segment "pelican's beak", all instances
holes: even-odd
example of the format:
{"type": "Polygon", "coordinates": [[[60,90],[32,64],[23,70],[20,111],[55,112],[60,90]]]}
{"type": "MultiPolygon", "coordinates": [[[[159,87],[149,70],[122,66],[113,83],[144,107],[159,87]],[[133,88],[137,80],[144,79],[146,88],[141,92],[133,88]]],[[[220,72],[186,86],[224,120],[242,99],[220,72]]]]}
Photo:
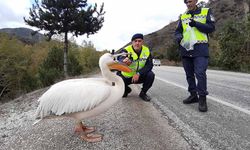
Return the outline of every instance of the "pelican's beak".
{"type": "Polygon", "coordinates": [[[117,70],[125,72],[132,72],[132,71],[127,65],[116,62],[112,63],[107,66],[112,70],[117,70]]]}

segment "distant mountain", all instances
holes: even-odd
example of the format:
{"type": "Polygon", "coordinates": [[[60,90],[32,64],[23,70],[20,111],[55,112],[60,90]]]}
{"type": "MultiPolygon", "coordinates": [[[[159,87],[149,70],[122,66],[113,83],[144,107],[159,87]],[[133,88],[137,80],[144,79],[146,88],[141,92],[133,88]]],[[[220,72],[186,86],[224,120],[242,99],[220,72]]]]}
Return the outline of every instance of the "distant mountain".
{"type": "Polygon", "coordinates": [[[43,34],[39,33],[37,33],[33,35],[34,31],[34,30],[27,28],[2,28],[4,29],[0,29],[0,32],[9,34],[11,36],[15,36],[20,40],[25,43],[29,44],[33,44],[41,41],[45,39],[45,36],[43,34]]]}
{"type": "MultiPolygon", "coordinates": [[[[216,20],[216,30],[215,34],[218,33],[225,23],[229,20],[241,21],[246,18],[246,16],[249,12],[250,0],[210,0],[206,5],[210,8],[211,8],[213,13],[216,20]]],[[[157,31],[151,33],[147,35],[145,35],[145,42],[153,51],[157,51],[161,53],[166,53],[166,51],[174,42],[174,32],[178,21],[174,21],[161,29],[157,31]]]]}

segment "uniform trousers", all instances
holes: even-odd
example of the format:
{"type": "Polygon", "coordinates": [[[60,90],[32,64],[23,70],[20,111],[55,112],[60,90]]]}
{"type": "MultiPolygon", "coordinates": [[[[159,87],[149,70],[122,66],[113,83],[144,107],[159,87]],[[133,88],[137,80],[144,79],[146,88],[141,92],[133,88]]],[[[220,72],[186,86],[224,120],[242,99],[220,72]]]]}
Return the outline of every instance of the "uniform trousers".
{"type": "Polygon", "coordinates": [[[188,83],[188,90],[190,93],[194,93],[197,92],[199,96],[204,96],[208,95],[207,88],[207,77],[206,72],[208,65],[208,57],[182,57],[182,61],[183,65],[186,75],[186,79],[188,83]],[[197,79],[197,83],[196,85],[196,81],[197,79]]]}
{"type": "Polygon", "coordinates": [[[119,71],[117,74],[122,77],[123,80],[125,84],[125,92],[129,91],[128,90],[128,85],[133,84],[142,84],[142,89],[141,89],[143,93],[144,91],[145,95],[150,88],[151,88],[154,81],[155,75],[152,71],[150,71],[147,73],[142,75],[141,74],[137,83],[132,83],[132,77],[128,78],[130,77],[124,77],[119,71]]]}

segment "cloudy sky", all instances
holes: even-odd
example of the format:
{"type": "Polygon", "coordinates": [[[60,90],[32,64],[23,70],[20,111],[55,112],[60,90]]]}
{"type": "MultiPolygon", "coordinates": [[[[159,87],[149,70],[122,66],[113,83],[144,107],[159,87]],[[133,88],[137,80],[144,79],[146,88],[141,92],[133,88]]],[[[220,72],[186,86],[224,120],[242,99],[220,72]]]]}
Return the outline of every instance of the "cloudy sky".
{"type": "MultiPolygon", "coordinates": [[[[185,11],[186,7],[182,0],[120,0],[88,0],[88,3],[97,3],[99,7],[103,1],[105,13],[104,18],[105,20],[102,28],[94,35],[90,35],[88,39],[86,36],[82,36],[76,39],[79,44],[84,40],[88,41],[92,41],[97,50],[102,50],[106,49],[110,50],[113,49],[117,50],[126,44],[130,41],[131,37],[134,33],[139,33],[148,34],[156,31],[162,28],[168,24],[172,21],[176,21],[179,15],[185,11]]],[[[25,24],[22,17],[28,17],[29,13],[29,9],[32,5],[32,0],[0,0],[0,28],[30,27],[25,24]]],[[[207,2],[209,0],[202,0],[207,2]]]]}

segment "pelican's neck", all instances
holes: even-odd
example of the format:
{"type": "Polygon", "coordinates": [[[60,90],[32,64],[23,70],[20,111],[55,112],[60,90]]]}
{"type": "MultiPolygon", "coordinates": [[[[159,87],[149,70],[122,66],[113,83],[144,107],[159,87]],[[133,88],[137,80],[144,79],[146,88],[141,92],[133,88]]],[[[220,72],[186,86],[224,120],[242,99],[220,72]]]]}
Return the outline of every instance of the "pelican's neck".
{"type": "Polygon", "coordinates": [[[116,73],[112,73],[108,67],[107,65],[103,65],[101,68],[102,76],[108,80],[112,82],[118,82],[120,77],[119,77],[116,75],[114,74],[116,73]]]}

